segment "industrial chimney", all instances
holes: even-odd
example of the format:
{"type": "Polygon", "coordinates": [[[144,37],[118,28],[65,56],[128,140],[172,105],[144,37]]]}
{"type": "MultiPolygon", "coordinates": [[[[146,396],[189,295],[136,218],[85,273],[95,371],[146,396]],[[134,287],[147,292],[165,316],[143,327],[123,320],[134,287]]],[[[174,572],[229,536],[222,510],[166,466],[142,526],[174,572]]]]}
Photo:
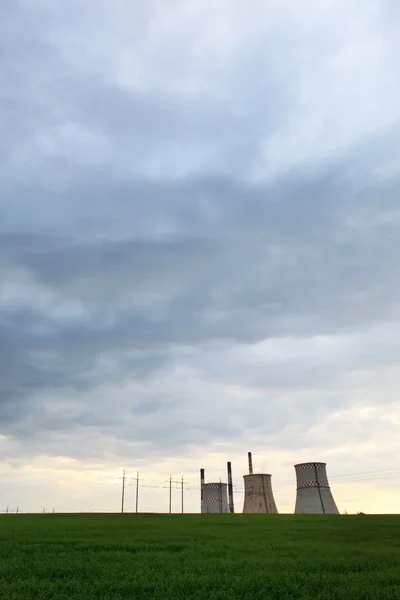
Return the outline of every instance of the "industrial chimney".
{"type": "Polygon", "coordinates": [[[201,493],[201,512],[203,512],[203,491],[205,480],[205,471],[204,469],[200,469],[200,475],[201,493]]]}
{"type": "Polygon", "coordinates": [[[228,487],[229,507],[230,513],[233,514],[234,512],[234,507],[233,488],[232,475],[231,462],[227,462],[228,482],[228,487]]]}
{"type": "Polygon", "coordinates": [[[250,451],[248,454],[249,474],[243,476],[245,489],[243,513],[253,513],[278,514],[278,512],[273,494],[270,474],[253,474],[252,455],[250,451]]]}
{"type": "Polygon", "coordinates": [[[316,462],[304,463],[295,465],[297,484],[297,493],[295,509],[295,514],[339,514],[339,512],[331,492],[328,480],[326,468],[326,463],[316,462]]]}
{"type": "Polygon", "coordinates": [[[253,474],[252,454],[251,452],[250,452],[248,452],[248,460],[249,470],[249,474],[253,474]]]}

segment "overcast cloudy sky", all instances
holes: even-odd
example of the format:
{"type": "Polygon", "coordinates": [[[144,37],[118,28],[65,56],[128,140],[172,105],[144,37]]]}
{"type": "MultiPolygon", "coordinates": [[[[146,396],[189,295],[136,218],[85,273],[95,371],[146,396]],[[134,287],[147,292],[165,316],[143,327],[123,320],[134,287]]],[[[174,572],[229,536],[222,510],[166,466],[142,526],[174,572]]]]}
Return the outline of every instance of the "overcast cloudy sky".
{"type": "MultiPolygon", "coordinates": [[[[134,2],[127,0],[1,0],[0,19],[0,509],[118,510],[121,469],[146,477],[141,494],[141,510],[167,510],[169,493],[162,487],[169,476],[187,481],[186,510],[199,510],[198,470],[204,466],[208,481],[225,477],[226,460],[233,462],[237,508],[241,508],[247,450],[253,450],[255,468],[272,474],[279,511],[293,512],[295,496],[294,463],[309,460],[325,461],[340,511],[398,512],[400,496],[399,439],[400,279],[400,67],[400,5],[398,0],[218,0],[185,0],[134,2]]],[[[128,508],[133,506],[133,488],[127,491],[128,508]]],[[[179,510],[179,492],[174,493],[174,509],[179,510]]]]}

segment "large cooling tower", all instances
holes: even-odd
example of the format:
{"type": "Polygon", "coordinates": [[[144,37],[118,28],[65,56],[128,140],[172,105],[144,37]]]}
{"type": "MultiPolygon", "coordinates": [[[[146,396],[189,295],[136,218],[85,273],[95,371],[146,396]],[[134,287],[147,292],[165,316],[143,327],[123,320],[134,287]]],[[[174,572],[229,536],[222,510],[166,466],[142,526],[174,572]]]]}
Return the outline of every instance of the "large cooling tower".
{"type": "Polygon", "coordinates": [[[228,501],[227,483],[204,483],[202,489],[202,498],[201,513],[230,513],[228,501]]]}
{"type": "Polygon", "coordinates": [[[314,463],[295,464],[296,477],[297,479],[297,493],[295,509],[295,514],[340,514],[336,505],[329,486],[326,469],[326,463],[314,463]]]}
{"type": "Polygon", "coordinates": [[[244,488],[245,486],[243,513],[253,513],[278,514],[277,506],[276,505],[273,494],[270,474],[253,474],[252,457],[250,452],[248,453],[249,469],[249,474],[243,476],[244,478],[244,488]]]}

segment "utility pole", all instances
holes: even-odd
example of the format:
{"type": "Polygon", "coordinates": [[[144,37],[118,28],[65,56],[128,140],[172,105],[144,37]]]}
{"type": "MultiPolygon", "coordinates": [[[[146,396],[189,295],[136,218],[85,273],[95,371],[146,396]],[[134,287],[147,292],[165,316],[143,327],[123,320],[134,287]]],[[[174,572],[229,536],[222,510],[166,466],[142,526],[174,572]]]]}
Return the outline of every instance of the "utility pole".
{"type": "Polygon", "coordinates": [[[172,484],[176,485],[177,488],[178,484],[181,488],[181,509],[183,515],[184,507],[184,497],[183,493],[184,489],[184,485],[188,483],[183,480],[183,476],[180,481],[174,481],[172,480],[172,476],[171,474],[169,479],[166,483],[170,484],[169,485],[169,514],[171,514],[172,510],[172,484]]]}
{"type": "Polygon", "coordinates": [[[222,485],[221,480],[220,478],[219,485],[219,512],[222,513],[222,485]]]}
{"type": "Polygon", "coordinates": [[[138,506],[139,488],[139,472],[137,472],[136,483],[136,503],[135,512],[138,513],[138,506]]]}
{"type": "Polygon", "coordinates": [[[123,470],[122,485],[122,491],[121,508],[121,512],[123,515],[124,511],[124,507],[125,491],[125,481],[126,477],[125,474],[125,470],[123,470]]]}
{"type": "Polygon", "coordinates": [[[139,472],[137,472],[137,476],[135,477],[131,477],[130,479],[132,480],[136,480],[136,501],[135,512],[138,513],[138,507],[139,489],[139,472]]]}

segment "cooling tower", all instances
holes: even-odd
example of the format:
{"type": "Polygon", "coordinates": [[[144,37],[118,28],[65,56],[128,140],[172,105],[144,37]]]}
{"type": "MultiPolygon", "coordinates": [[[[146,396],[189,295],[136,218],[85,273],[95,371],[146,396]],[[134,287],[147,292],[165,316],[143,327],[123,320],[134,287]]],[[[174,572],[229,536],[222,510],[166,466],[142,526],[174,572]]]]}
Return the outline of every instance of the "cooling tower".
{"type": "Polygon", "coordinates": [[[297,479],[297,493],[295,509],[295,514],[340,514],[336,505],[329,486],[326,469],[326,463],[314,463],[295,464],[296,477],[297,479]]]}
{"type": "Polygon", "coordinates": [[[228,497],[227,490],[228,487],[226,483],[203,483],[203,490],[202,513],[229,513],[228,497]]]}
{"type": "Polygon", "coordinates": [[[277,506],[276,505],[273,494],[270,474],[253,474],[253,469],[251,453],[248,453],[249,469],[249,474],[244,476],[244,489],[245,487],[243,513],[253,513],[278,514],[277,506]]]}

